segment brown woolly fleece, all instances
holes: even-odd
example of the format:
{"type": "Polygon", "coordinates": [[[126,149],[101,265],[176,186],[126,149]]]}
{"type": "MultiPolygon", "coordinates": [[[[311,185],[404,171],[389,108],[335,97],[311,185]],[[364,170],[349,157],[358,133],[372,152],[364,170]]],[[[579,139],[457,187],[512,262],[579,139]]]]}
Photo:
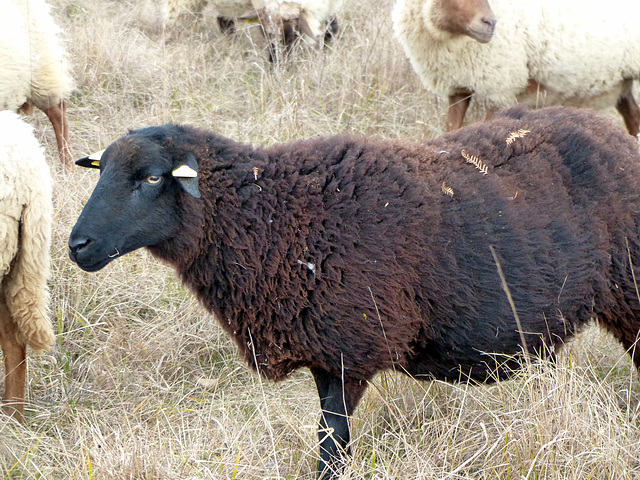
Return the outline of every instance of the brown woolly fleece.
{"type": "MultiPolygon", "coordinates": [[[[336,434],[341,447],[348,442],[348,426],[338,416],[352,411],[374,373],[392,368],[423,378],[489,380],[508,375],[522,350],[521,338],[490,247],[495,250],[517,309],[528,351],[542,353],[546,346],[558,345],[594,317],[634,353],[635,366],[640,366],[640,353],[633,348],[640,330],[640,302],[634,282],[640,263],[640,155],[635,140],[606,117],[584,110],[557,107],[532,111],[515,106],[486,123],[474,125],[422,144],[353,136],[326,137],[258,148],[238,143],[211,132],[186,126],[167,125],[134,131],[108,146],[100,162],[101,178],[69,238],[70,256],[82,268],[95,272],[116,257],[143,246],[173,266],[237,344],[246,362],[270,379],[281,380],[299,367],[309,367],[314,374],[328,423],[344,430],[336,434]],[[190,159],[196,165],[199,194],[170,172],[190,159]]],[[[336,449],[321,432],[323,459],[321,473],[333,463],[336,449]]]]}
{"type": "Polygon", "coordinates": [[[596,316],[630,349],[640,329],[640,306],[630,270],[628,247],[635,265],[640,265],[637,213],[640,208],[638,146],[609,120],[576,110],[550,109],[539,114],[515,108],[494,121],[420,145],[369,138],[339,137],[300,141],[257,150],[185,127],[183,135],[170,135],[170,150],[194,150],[199,161],[202,202],[188,197],[179,208],[183,232],[150,250],[173,264],[236,341],[247,362],[271,379],[281,379],[299,367],[317,367],[358,380],[367,380],[378,371],[395,367],[413,374],[456,380],[461,373],[483,381],[497,365],[485,352],[513,355],[519,351],[520,337],[489,246],[497,251],[523,325],[530,350],[557,342],[596,316]],[[487,169],[486,175],[462,155],[476,156],[487,169]],[[530,131],[508,144],[506,140],[519,130],[530,131]],[[442,191],[443,184],[454,191],[451,196],[442,191]]]}

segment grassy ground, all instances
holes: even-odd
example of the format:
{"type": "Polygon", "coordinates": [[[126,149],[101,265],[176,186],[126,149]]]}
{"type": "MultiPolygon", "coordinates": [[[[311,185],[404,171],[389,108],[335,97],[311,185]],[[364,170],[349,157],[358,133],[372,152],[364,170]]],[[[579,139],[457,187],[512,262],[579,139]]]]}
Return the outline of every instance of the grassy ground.
{"type": "MultiPolygon", "coordinates": [[[[317,447],[318,398],[309,373],[303,370],[279,385],[263,381],[238,360],[234,346],[177,280],[172,272],[140,250],[128,255],[96,274],[83,273],[66,258],[66,243],[70,230],[97,180],[96,171],[80,169],[64,172],[58,164],[51,128],[43,114],[30,117],[45,145],[56,183],[52,283],[54,321],[59,338],[54,352],[29,358],[29,410],[24,427],[0,417],[0,469],[6,479],[211,479],[314,478],[317,447]]],[[[275,69],[267,62],[263,44],[253,25],[243,25],[234,38],[220,36],[210,8],[197,26],[182,23],[164,30],[158,22],[156,3],[131,0],[53,0],[57,20],[65,31],[78,89],[69,106],[73,150],[76,158],[100,149],[132,128],[169,122],[182,122],[210,128],[234,139],[259,144],[347,131],[420,140],[442,133],[443,103],[424,92],[392,35],[389,14],[392,0],[347,1],[341,20],[341,32],[332,50],[301,49],[286,66],[275,69]]],[[[594,327],[565,348],[555,367],[544,362],[512,380],[488,386],[418,382],[390,372],[376,378],[352,420],[354,457],[346,468],[348,478],[499,479],[635,479],[640,477],[640,413],[638,376],[618,344],[594,327]]]]}

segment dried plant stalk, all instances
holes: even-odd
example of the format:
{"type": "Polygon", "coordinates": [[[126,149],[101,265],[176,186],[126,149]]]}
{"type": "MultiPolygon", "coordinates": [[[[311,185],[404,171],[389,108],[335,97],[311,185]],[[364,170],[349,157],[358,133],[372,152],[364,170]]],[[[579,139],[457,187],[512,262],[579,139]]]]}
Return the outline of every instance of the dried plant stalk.
{"type": "Polygon", "coordinates": [[[454,192],[452,188],[448,186],[447,186],[445,182],[443,182],[441,186],[442,192],[447,195],[452,197],[454,194],[454,192]]]}
{"type": "Polygon", "coordinates": [[[465,158],[467,162],[473,165],[485,176],[488,172],[488,166],[481,160],[476,156],[467,154],[463,149],[460,154],[465,158]]]}
{"type": "Polygon", "coordinates": [[[518,130],[510,133],[509,137],[506,139],[506,143],[509,145],[513,143],[517,138],[522,138],[527,135],[530,131],[531,130],[524,129],[520,129],[518,130]]]}

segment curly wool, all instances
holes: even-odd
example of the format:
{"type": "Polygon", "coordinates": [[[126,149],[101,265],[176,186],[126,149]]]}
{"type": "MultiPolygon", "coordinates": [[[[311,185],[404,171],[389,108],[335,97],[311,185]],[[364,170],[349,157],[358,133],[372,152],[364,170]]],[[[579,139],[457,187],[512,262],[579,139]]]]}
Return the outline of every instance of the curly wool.
{"type": "Polygon", "coordinates": [[[570,318],[577,329],[595,315],[629,348],[637,336],[637,308],[610,291],[606,283],[620,285],[620,295],[635,296],[633,283],[621,265],[630,254],[639,256],[638,231],[631,212],[639,200],[632,171],[638,170],[638,145],[609,120],[582,110],[552,108],[529,113],[521,107],[500,114],[490,123],[459,131],[419,145],[370,138],[328,137],[254,149],[206,131],[184,126],[158,133],[175,157],[192,150],[198,159],[202,202],[186,196],[178,217],[184,222],[172,240],[149,247],[152,253],[173,264],[204,305],[213,312],[238,345],[245,360],[269,378],[282,379],[299,367],[319,368],[358,381],[370,379],[376,372],[399,365],[410,373],[455,381],[462,372],[485,381],[494,366],[485,364],[482,352],[517,353],[520,340],[516,330],[507,326],[512,312],[502,293],[487,246],[493,244],[502,257],[510,260],[507,278],[528,331],[541,333],[527,340],[537,350],[573,333],[563,318],[570,318]]]}
{"type": "Polygon", "coordinates": [[[114,259],[143,246],[174,267],[183,280],[237,344],[244,361],[268,378],[281,381],[298,368],[309,367],[316,383],[322,414],[319,424],[320,478],[337,478],[339,458],[349,451],[349,421],[371,378],[381,370],[392,369],[425,379],[493,381],[513,374],[523,347],[540,354],[552,345],[559,346],[594,318],[620,341],[640,368],[640,350],[636,348],[640,319],[636,280],[640,263],[640,154],[633,138],[611,120],[584,109],[556,107],[533,111],[518,105],[489,120],[424,143],[351,136],[325,137],[255,148],[202,129],[171,124],[132,131],[109,146],[100,160],[84,157],[79,165],[101,169],[101,177],[69,237],[69,257],[86,271],[98,271],[114,259]],[[513,300],[505,296],[491,248],[499,259],[513,300]],[[521,323],[514,321],[512,305],[516,306],[521,323]]]}
{"type": "Polygon", "coordinates": [[[60,37],[60,30],[51,17],[50,6],[43,0],[4,0],[3,5],[3,13],[0,17],[0,79],[0,109],[16,111],[23,106],[26,102],[42,110],[58,104],[64,99],[69,97],[74,87],[67,60],[67,55],[60,37]]]}
{"type": "Polygon", "coordinates": [[[0,210],[0,243],[3,247],[0,251],[0,298],[5,304],[18,329],[18,337],[16,341],[37,351],[50,349],[54,341],[54,336],[48,313],[49,298],[47,285],[50,269],[51,224],[52,220],[52,178],[41,147],[33,134],[33,129],[12,112],[2,111],[0,115],[0,210]]]}
{"type": "Polygon", "coordinates": [[[523,101],[536,106],[560,104],[601,108],[614,105],[622,89],[623,79],[640,79],[640,30],[637,26],[637,20],[640,16],[640,3],[623,0],[611,0],[604,10],[602,5],[578,0],[538,0],[534,2],[499,0],[491,0],[491,6],[498,19],[496,33],[489,43],[482,44],[467,36],[450,34],[440,30],[434,25],[432,17],[437,0],[398,0],[393,10],[393,28],[414,69],[427,89],[441,96],[448,96],[463,88],[474,92],[474,99],[492,110],[523,101]],[[536,89],[527,90],[529,78],[537,82],[547,90],[542,93],[536,89]]]}

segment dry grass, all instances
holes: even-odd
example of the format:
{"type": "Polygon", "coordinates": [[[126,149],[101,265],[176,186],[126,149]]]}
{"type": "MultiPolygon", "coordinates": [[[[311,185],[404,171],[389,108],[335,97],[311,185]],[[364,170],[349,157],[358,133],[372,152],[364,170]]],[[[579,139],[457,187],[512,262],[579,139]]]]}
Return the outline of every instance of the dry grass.
{"type": "MultiPolygon", "coordinates": [[[[318,401],[310,375],[303,370],[279,385],[263,381],[238,360],[234,345],[175,279],[174,273],[138,250],[94,274],[83,273],[67,260],[65,241],[97,178],[96,171],[60,171],[50,125],[41,114],[31,118],[48,150],[48,157],[56,178],[52,289],[58,341],[55,351],[29,360],[29,410],[24,427],[0,418],[0,468],[5,478],[79,479],[314,478],[317,444],[318,401]]],[[[233,39],[219,36],[212,11],[195,27],[185,24],[165,32],[157,23],[154,3],[131,0],[53,0],[57,18],[67,34],[78,90],[69,107],[73,147],[76,157],[98,150],[131,128],[168,122],[184,122],[210,128],[235,139],[256,144],[344,132],[355,132],[416,139],[441,134],[442,105],[424,92],[392,36],[389,15],[391,0],[349,1],[342,16],[342,30],[333,50],[323,52],[305,47],[287,66],[274,69],[266,62],[263,45],[253,26],[244,26],[233,39]]],[[[639,385],[627,356],[612,339],[593,328],[565,349],[555,366],[544,362],[513,380],[488,386],[418,382],[392,373],[378,376],[353,418],[354,457],[347,466],[348,478],[557,479],[634,479],[640,477],[639,385]]]]}

